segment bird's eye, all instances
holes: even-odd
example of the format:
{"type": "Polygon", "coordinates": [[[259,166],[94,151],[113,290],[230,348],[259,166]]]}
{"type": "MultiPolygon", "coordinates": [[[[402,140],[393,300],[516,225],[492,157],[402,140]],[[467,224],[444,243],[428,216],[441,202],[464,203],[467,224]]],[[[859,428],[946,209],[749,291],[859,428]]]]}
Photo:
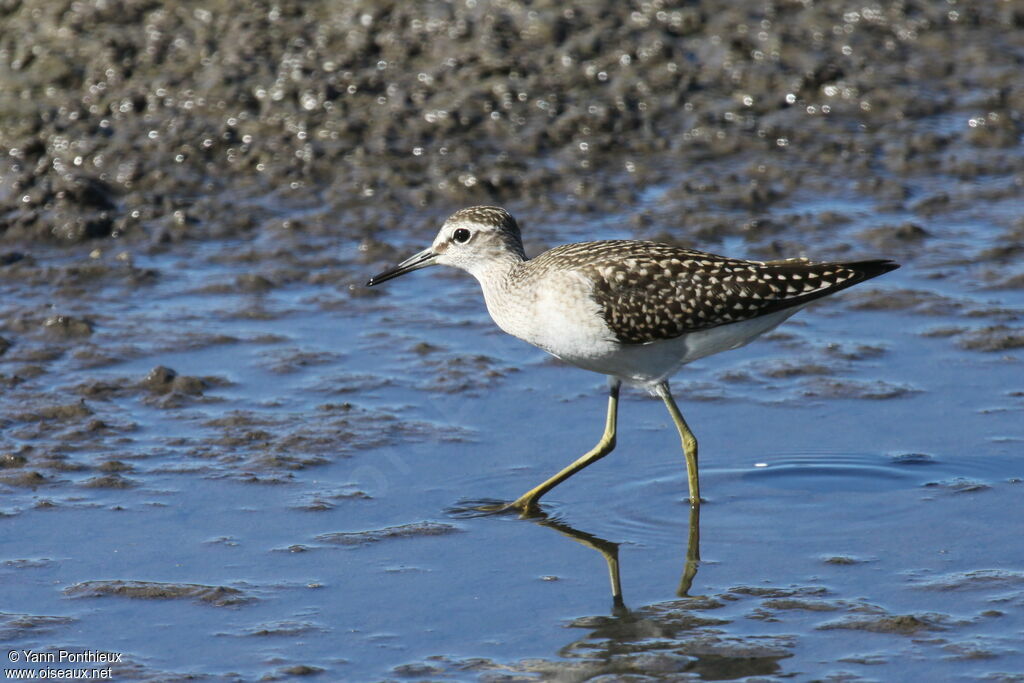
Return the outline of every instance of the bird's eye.
{"type": "Polygon", "coordinates": [[[468,241],[471,235],[470,231],[464,228],[460,228],[455,230],[452,236],[454,241],[458,243],[464,243],[468,241]]]}

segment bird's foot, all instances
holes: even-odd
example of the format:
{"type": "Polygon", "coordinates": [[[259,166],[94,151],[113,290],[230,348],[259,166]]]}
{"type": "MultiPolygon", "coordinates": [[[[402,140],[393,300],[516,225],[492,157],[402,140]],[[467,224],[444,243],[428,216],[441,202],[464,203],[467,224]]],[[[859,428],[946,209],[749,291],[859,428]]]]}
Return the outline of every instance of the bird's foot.
{"type": "Polygon", "coordinates": [[[541,517],[546,516],[539,504],[539,496],[532,495],[532,491],[521,496],[514,501],[505,504],[501,511],[508,513],[514,512],[518,514],[521,519],[541,517]]]}
{"type": "Polygon", "coordinates": [[[501,511],[507,513],[517,512],[521,519],[542,517],[546,516],[535,499],[524,500],[520,499],[506,504],[501,511]]]}
{"type": "Polygon", "coordinates": [[[521,518],[539,517],[544,515],[535,499],[521,499],[510,502],[492,499],[474,500],[465,500],[445,511],[450,515],[461,518],[467,518],[509,514],[517,514],[521,518]]]}

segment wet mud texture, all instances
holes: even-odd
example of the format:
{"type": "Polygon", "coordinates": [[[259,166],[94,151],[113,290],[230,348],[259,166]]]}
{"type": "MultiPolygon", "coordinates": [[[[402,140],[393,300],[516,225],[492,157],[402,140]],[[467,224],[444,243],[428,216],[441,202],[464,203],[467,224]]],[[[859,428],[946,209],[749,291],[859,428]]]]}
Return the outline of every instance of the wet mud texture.
{"type": "MultiPolygon", "coordinates": [[[[734,620],[731,611],[742,610],[744,619],[766,623],[786,621],[789,614],[802,611],[810,621],[822,616],[815,630],[850,629],[908,639],[930,637],[927,644],[951,658],[991,658],[1007,642],[958,640],[951,630],[996,619],[1002,614],[992,610],[957,619],[947,614],[893,614],[866,601],[835,600],[824,587],[778,588],[738,586],[723,594],[672,601],[606,617],[579,617],[566,624],[571,633],[587,633],[560,649],[561,661],[527,659],[510,665],[484,658],[460,659],[438,656],[393,668],[392,673],[408,680],[430,680],[472,671],[483,681],[584,680],[734,680],[749,677],[786,677],[784,660],[792,657],[796,639],[791,635],[726,634],[723,629],[734,620]]],[[[884,664],[888,658],[877,655],[848,655],[838,663],[884,664]]],[[[958,577],[955,584],[941,590],[960,590],[963,584],[958,577]]],[[[869,680],[850,675],[850,680],[869,680]]]]}
{"type": "MultiPolygon", "coordinates": [[[[351,212],[350,230],[367,232],[387,221],[402,221],[415,206],[443,212],[468,203],[493,202],[592,212],[636,201],[651,183],[673,178],[694,208],[762,209],[810,182],[827,186],[860,178],[860,191],[892,204],[910,203],[922,218],[947,211],[963,198],[945,191],[914,197],[900,179],[939,169],[964,179],[1024,171],[1020,145],[1024,90],[1019,74],[1024,9],[1012,2],[952,4],[918,1],[853,8],[846,2],[690,3],[587,3],[571,9],[559,2],[192,2],[7,0],[0,7],[0,236],[7,242],[102,240],[109,237],[160,241],[243,234],[263,223],[251,200],[271,192],[302,199],[314,188],[333,206],[351,212]],[[733,160],[735,176],[712,177],[698,170],[707,159],[733,160]],[[915,129],[914,120],[958,116],[956,129],[915,129]]],[[[881,248],[927,241],[928,229],[915,222],[863,238],[881,248]]]]}
{"type": "Polygon", "coordinates": [[[109,595],[115,595],[140,599],[154,599],[158,600],[190,598],[216,606],[228,606],[242,604],[250,600],[241,590],[229,587],[162,583],[138,581],[89,581],[70,586],[63,591],[65,595],[76,597],[99,597],[109,595]]]}

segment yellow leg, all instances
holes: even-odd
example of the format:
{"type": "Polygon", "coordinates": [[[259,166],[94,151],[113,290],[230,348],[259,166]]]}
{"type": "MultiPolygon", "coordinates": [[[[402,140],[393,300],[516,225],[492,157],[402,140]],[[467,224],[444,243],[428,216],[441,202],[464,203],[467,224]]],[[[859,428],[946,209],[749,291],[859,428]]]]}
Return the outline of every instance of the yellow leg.
{"type": "Polygon", "coordinates": [[[699,490],[698,469],[698,446],[697,441],[679,410],[670,392],[667,380],[657,385],[657,393],[663,399],[676,426],[680,436],[686,462],[691,505],[699,505],[701,501],[699,490]]]}
{"type": "Polygon", "coordinates": [[[609,377],[609,398],[607,418],[604,434],[596,446],[571,464],[541,484],[525,493],[513,502],[507,505],[505,509],[518,509],[523,516],[539,513],[538,501],[547,492],[576,473],[610,453],[615,448],[616,440],[617,408],[619,392],[621,381],[609,377]]]}

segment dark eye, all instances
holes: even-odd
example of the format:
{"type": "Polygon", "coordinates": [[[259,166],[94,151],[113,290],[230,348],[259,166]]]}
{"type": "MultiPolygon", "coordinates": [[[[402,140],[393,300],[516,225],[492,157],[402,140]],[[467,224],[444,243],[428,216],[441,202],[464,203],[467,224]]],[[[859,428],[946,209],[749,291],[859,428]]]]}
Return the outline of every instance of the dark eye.
{"type": "Polygon", "coordinates": [[[455,230],[452,236],[454,241],[458,243],[463,243],[467,242],[470,238],[471,234],[469,230],[464,228],[460,228],[455,230]]]}

